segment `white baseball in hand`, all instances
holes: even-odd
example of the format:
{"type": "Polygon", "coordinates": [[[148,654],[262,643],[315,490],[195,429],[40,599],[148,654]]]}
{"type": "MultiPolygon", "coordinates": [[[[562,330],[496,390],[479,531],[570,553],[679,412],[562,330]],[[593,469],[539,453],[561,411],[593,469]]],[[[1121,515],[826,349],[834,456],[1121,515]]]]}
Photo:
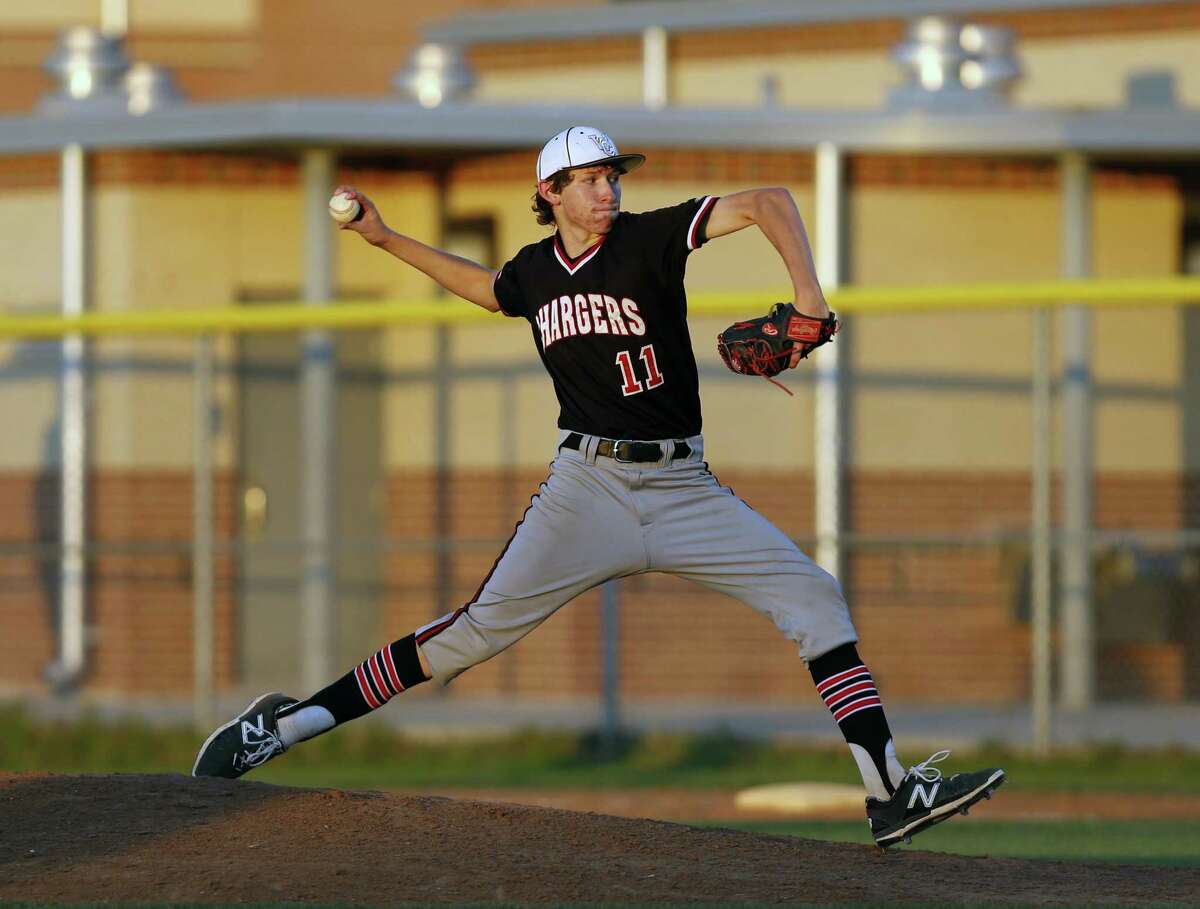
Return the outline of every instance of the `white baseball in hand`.
{"type": "Polygon", "coordinates": [[[361,208],[359,202],[351,196],[343,193],[336,193],[331,198],[328,206],[331,217],[340,224],[352,221],[360,214],[361,208]]]}

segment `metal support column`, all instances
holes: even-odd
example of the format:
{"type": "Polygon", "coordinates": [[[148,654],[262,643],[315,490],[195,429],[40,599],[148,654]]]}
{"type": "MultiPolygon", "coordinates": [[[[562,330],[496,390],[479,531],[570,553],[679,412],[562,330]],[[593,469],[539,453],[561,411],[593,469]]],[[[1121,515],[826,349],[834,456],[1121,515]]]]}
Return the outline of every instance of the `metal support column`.
{"type": "MultiPolygon", "coordinates": [[[[59,656],[53,680],[58,687],[72,687],[84,672],[86,645],[86,522],[87,500],[86,482],[88,438],[86,371],[87,346],[81,335],[68,335],[63,338],[61,368],[61,460],[60,493],[61,523],[59,656]]],[[[65,317],[82,315],[87,307],[88,229],[87,206],[88,198],[86,153],[81,145],[65,145],[60,156],[62,253],[61,274],[62,312],[65,317]]]]}
{"type": "MultiPolygon", "coordinates": [[[[434,529],[436,544],[434,619],[453,610],[455,563],[452,547],[453,521],[452,517],[453,499],[453,411],[454,389],[453,340],[451,327],[441,321],[434,327],[434,449],[435,471],[434,529]]],[[[436,205],[438,247],[444,249],[450,245],[449,178],[445,169],[438,171],[436,205]]],[[[456,305],[439,285],[434,292],[445,306],[456,305]]],[[[443,694],[448,690],[441,686],[438,691],[443,694]]]]}
{"type": "Polygon", "coordinates": [[[1032,465],[1031,516],[1031,660],[1032,740],[1035,753],[1046,754],[1050,751],[1052,720],[1052,631],[1051,610],[1052,588],[1052,542],[1051,473],[1052,415],[1051,312],[1045,306],[1033,309],[1032,378],[1032,465]]]}
{"type": "Polygon", "coordinates": [[[653,110],[661,109],[667,106],[669,97],[668,36],[666,29],[660,26],[652,26],[645,29],[642,36],[643,54],[643,105],[653,110]]]}
{"type": "MultiPolygon", "coordinates": [[[[301,370],[303,575],[301,585],[301,676],[307,690],[317,690],[331,679],[336,650],[335,595],[335,562],[333,557],[335,452],[334,447],[336,376],[335,344],[329,331],[309,331],[304,333],[301,370]]],[[[307,150],[303,154],[304,216],[304,300],[311,306],[328,306],[333,295],[334,232],[330,224],[327,207],[334,180],[334,156],[330,150],[307,150]]]]}
{"type": "MultiPolygon", "coordinates": [[[[1062,321],[1063,382],[1062,405],[1063,448],[1062,453],[1062,537],[1060,582],[1061,626],[1061,698],[1063,706],[1077,710],[1091,705],[1094,697],[1094,627],[1091,598],[1090,541],[1092,510],[1093,460],[1092,446],[1092,379],[1090,367],[1091,313],[1085,305],[1065,306],[1062,321]]],[[[1089,162],[1080,153],[1063,154],[1060,164],[1062,203],[1062,275],[1066,278],[1089,278],[1091,270],[1091,202],[1089,162]]]]}
{"type": "MultiPolygon", "coordinates": [[[[822,346],[815,354],[816,381],[814,416],[814,465],[816,538],[816,562],[836,576],[840,576],[841,549],[843,466],[841,363],[839,352],[839,343],[822,346]]],[[[818,144],[815,155],[815,263],[820,283],[826,295],[837,289],[843,278],[844,248],[844,155],[833,143],[823,142],[818,144]]]]}
{"type": "MultiPolygon", "coordinates": [[[[522,512],[519,495],[524,493],[524,486],[520,483],[518,474],[519,448],[518,430],[519,420],[517,393],[518,383],[516,376],[510,371],[499,382],[499,433],[498,448],[500,453],[501,473],[499,480],[501,513],[508,515],[518,515],[522,512]]],[[[500,694],[505,697],[517,697],[519,678],[518,674],[519,648],[509,647],[498,658],[500,666],[500,694]]]]}
{"type": "Polygon", "coordinates": [[[610,580],[602,586],[602,631],[603,651],[602,655],[603,675],[603,749],[606,758],[615,758],[619,750],[620,728],[620,653],[619,649],[620,631],[620,607],[619,592],[616,580],[610,580]]]}
{"type": "Polygon", "coordinates": [[[193,715],[195,724],[202,729],[210,726],[215,713],[214,654],[214,562],[213,472],[212,437],[214,408],[213,391],[213,338],[199,335],[195,340],[193,383],[193,538],[192,561],[193,625],[193,715]]]}

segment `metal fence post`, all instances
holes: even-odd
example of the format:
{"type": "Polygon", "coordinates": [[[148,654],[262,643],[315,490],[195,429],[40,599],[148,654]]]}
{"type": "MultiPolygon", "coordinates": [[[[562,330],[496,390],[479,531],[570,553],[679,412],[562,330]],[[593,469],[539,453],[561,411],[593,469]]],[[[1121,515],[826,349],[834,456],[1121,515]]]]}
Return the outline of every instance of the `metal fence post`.
{"type": "MultiPolygon", "coordinates": [[[[454,339],[450,326],[440,319],[434,327],[434,416],[435,498],[434,502],[435,564],[435,589],[433,619],[451,612],[455,586],[455,561],[451,538],[454,531],[453,513],[453,418],[456,369],[454,363],[454,339]]],[[[446,248],[450,242],[449,176],[446,168],[438,170],[436,189],[436,226],[439,248],[446,248]]],[[[453,305],[447,291],[439,286],[433,291],[444,307],[453,305]]],[[[447,687],[441,686],[435,690],[441,695],[449,694],[447,687]]]]}
{"type": "MultiPolygon", "coordinates": [[[[1078,710],[1092,705],[1095,684],[1094,623],[1092,605],[1090,540],[1092,515],[1093,456],[1092,449],[1092,379],[1090,367],[1091,315],[1088,306],[1072,303],[1063,309],[1063,383],[1062,406],[1063,447],[1061,567],[1060,571],[1062,698],[1064,706],[1078,710]]],[[[1091,272],[1091,202],[1089,161],[1080,153],[1063,154],[1060,165],[1062,192],[1062,273],[1065,278],[1086,278],[1091,272]]]]}
{"type": "Polygon", "coordinates": [[[669,55],[668,34],[665,28],[658,26],[651,26],[642,31],[643,105],[651,110],[659,110],[667,106],[669,95],[669,55]]]}
{"type": "MultiPolygon", "coordinates": [[[[88,347],[82,334],[70,334],[63,337],[61,369],[61,464],[60,491],[61,531],[59,652],[54,681],[60,687],[73,687],[83,674],[86,658],[86,607],[87,585],[86,566],[87,462],[88,440],[86,359],[88,347]]],[[[88,191],[87,159],[84,147],[71,143],[61,151],[62,313],[68,317],[83,315],[87,307],[87,280],[89,235],[87,211],[88,191]]]]}
{"type": "MultiPolygon", "coordinates": [[[[301,626],[301,676],[306,689],[315,690],[327,683],[332,674],[335,650],[335,565],[332,548],[334,528],[334,431],[336,388],[336,353],[332,336],[329,331],[311,330],[304,332],[301,371],[303,562],[301,626]]],[[[309,306],[328,306],[333,295],[333,233],[326,210],[334,176],[334,153],[323,149],[303,152],[304,210],[304,298],[309,306]]]]}
{"type": "Polygon", "coordinates": [[[193,601],[193,659],[194,667],[193,713],[196,725],[204,729],[211,723],[214,713],[214,554],[212,425],[214,409],[213,396],[213,338],[200,334],[194,341],[193,410],[193,542],[192,565],[193,601]]]}
{"type": "Polygon", "coordinates": [[[619,751],[620,725],[620,645],[619,641],[620,603],[617,580],[609,580],[602,587],[603,697],[603,749],[607,757],[615,757],[619,751]]]}
{"type": "Polygon", "coordinates": [[[1032,471],[1031,510],[1031,681],[1032,740],[1035,753],[1046,754],[1051,749],[1052,702],[1051,598],[1052,594],[1051,477],[1052,394],[1051,388],[1051,314],[1047,308],[1038,306],[1032,310],[1033,333],[1032,356],[1032,471]]]}
{"type": "MultiPolygon", "coordinates": [[[[837,343],[823,346],[815,353],[816,377],[814,416],[814,494],[817,544],[815,561],[831,573],[839,577],[841,568],[842,494],[844,476],[842,431],[843,409],[841,382],[842,366],[837,343]]],[[[818,143],[815,156],[816,266],[819,280],[825,293],[829,294],[837,289],[842,279],[844,256],[844,155],[833,143],[818,143]]]]}

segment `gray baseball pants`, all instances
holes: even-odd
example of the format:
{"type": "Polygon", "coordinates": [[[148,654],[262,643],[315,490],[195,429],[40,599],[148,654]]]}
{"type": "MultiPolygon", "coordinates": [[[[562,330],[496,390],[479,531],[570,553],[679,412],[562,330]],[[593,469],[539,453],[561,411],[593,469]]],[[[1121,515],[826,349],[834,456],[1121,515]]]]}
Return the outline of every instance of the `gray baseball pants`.
{"type": "Polygon", "coordinates": [[[686,578],[742,601],[774,622],[807,661],[858,638],[837,580],[804,555],[786,535],[717,482],[703,461],[703,437],[688,438],[691,456],[669,461],[674,442],[661,442],[665,457],[657,463],[623,463],[595,453],[598,437],[585,435],[579,451],[562,448],[510,541],[471,603],[418,630],[415,636],[435,678],[444,685],[470,667],[491,658],[519,640],[571,599],[611,579],[655,570],[686,578]]]}

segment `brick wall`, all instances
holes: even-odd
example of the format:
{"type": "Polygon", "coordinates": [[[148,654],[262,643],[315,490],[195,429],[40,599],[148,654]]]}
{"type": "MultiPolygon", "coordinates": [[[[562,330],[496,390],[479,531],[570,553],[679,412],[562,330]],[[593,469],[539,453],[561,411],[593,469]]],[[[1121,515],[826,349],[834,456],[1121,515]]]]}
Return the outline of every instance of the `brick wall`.
{"type": "MultiPolygon", "coordinates": [[[[1013,545],[963,546],[945,542],[940,545],[866,545],[850,551],[843,580],[862,639],[862,650],[889,698],[950,703],[1010,703],[1028,698],[1029,639],[1023,586],[1025,549],[1013,545]]],[[[807,674],[791,646],[768,622],[729,598],[659,574],[622,581],[621,650],[623,692],[632,699],[739,698],[790,701],[812,697],[807,674]]],[[[865,535],[1009,535],[1027,530],[1030,494],[1027,474],[858,472],[850,485],[849,518],[856,532],[865,535]]],[[[514,648],[456,680],[453,690],[477,695],[594,696],[600,685],[599,596],[594,592],[565,608],[514,648]]],[[[1199,479],[1167,475],[1105,475],[1096,484],[1096,512],[1098,527],[1182,527],[1200,524],[1199,479]]],[[[451,531],[458,539],[507,538],[544,473],[494,474],[459,473],[450,478],[451,531]]],[[[1188,657],[1177,643],[1162,648],[1113,645],[1101,658],[1101,691],[1178,700],[1188,694],[1183,678],[1200,653],[1188,657]]],[[[721,480],[795,538],[812,533],[811,474],[723,471],[721,480]]],[[[435,564],[427,553],[406,553],[392,557],[388,577],[394,591],[385,623],[395,637],[434,618],[435,564]]],[[[391,534],[401,539],[432,535],[435,493],[430,473],[404,470],[391,477],[391,534]]],[[[501,547],[497,545],[454,555],[451,560],[452,593],[446,611],[469,600],[501,547]]]]}
{"type": "MultiPolygon", "coordinates": [[[[1013,703],[1028,697],[1028,630],[1021,607],[1024,549],[1008,546],[865,544],[849,550],[843,579],[862,640],[861,650],[890,700],[941,703],[1013,703]]],[[[91,481],[89,518],[99,554],[91,562],[89,685],[92,690],[185,696],[191,684],[191,475],[181,471],[106,472],[91,481]],[[142,547],[137,553],[102,552],[118,543],[142,547]]],[[[662,575],[645,575],[621,582],[621,652],[623,693],[630,699],[743,699],[817,703],[796,650],[768,621],[729,598],[662,575]]],[[[849,519],[862,535],[972,535],[1025,530],[1030,492],[1025,474],[858,472],[850,485],[849,519]]],[[[457,679],[452,690],[461,696],[595,697],[601,684],[600,596],[594,591],[566,607],[518,645],[457,679]]],[[[444,565],[449,581],[445,612],[470,600],[545,474],[541,471],[460,471],[447,478],[448,531],[459,546],[444,565]]],[[[427,470],[396,471],[389,480],[389,534],[402,545],[388,558],[388,598],[378,622],[380,644],[436,618],[439,565],[432,543],[438,495],[435,475],[427,470]]],[[[0,550],[0,683],[34,686],[55,649],[47,593],[54,580],[33,555],[0,550]]],[[[1200,694],[1200,636],[1195,640],[1106,643],[1100,655],[1101,693],[1178,700],[1200,694]]],[[[1200,526],[1200,478],[1166,474],[1113,474],[1100,477],[1095,491],[1098,527],[1174,528],[1200,526]]],[[[55,539],[57,521],[57,476],[10,472],[0,477],[0,546],[55,539]]],[[[730,471],[719,478],[791,535],[804,538],[813,527],[811,475],[803,472],[730,471]]],[[[217,678],[220,685],[236,683],[236,562],[227,556],[217,564],[217,678]]],[[[228,539],[235,524],[236,478],[223,474],[217,483],[216,520],[219,539],[228,539]]]]}
{"type": "MultiPolygon", "coordinates": [[[[95,547],[89,565],[87,621],[90,629],[87,685],[94,690],[149,694],[185,694],[192,689],[192,601],[190,541],[192,537],[192,481],[190,473],[179,471],[107,471],[93,476],[88,491],[88,524],[95,547]]],[[[0,543],[11,548],[0,557],[0,682],[19,685],[35,685],[56,649],[54,591],[58,582],[52,547],[57,538],[59,498],[57,473],[8,472],[0,476],[0,543]],[[46,547],[46,561],[29,554],[16,554],[16,545],[38,543],[46,547]]],[[[215,650],[217,684],[228,684],[234,675],[234,562],[227,556],[216,559],[215,650]]],[[[234,526],[234,477],[218,475],[213,499],[217,540],[229,540],[234,526]]]]}
{"type": "MultiPolygon", "coordinates": [[[[225,186],[246,187],[300,187],[300,166],[295,154],[246,154],[198,151],[154,150],[98,150],[89,153],[89,179],[93,187],[126,186],[186,186],[202,192],[204,188],[225,186]]],[[[60,163],[57,155],[29,154],[0,157],[0,190],[23,190],[59,187],[60,163]]],[[[401,185],[412,179],[412,171],[418,169],[415,162],[398,155],[387,167],[340,162],[335,182],[356,182],[374,187],[401,185]]]]}
{"type": "Polygon", "coordinates": [[[12,544],[28,544],[55,539],[58,527],[56,477],[44,477],[29,473],[10,474],[0,476],[0,566],[0,673],[5,681],[26,682],[36,680],[49,659],[53,656],[55,645],[49,606],[45,595],[51,564],[34,556],[12,554],[12,544]]]}

